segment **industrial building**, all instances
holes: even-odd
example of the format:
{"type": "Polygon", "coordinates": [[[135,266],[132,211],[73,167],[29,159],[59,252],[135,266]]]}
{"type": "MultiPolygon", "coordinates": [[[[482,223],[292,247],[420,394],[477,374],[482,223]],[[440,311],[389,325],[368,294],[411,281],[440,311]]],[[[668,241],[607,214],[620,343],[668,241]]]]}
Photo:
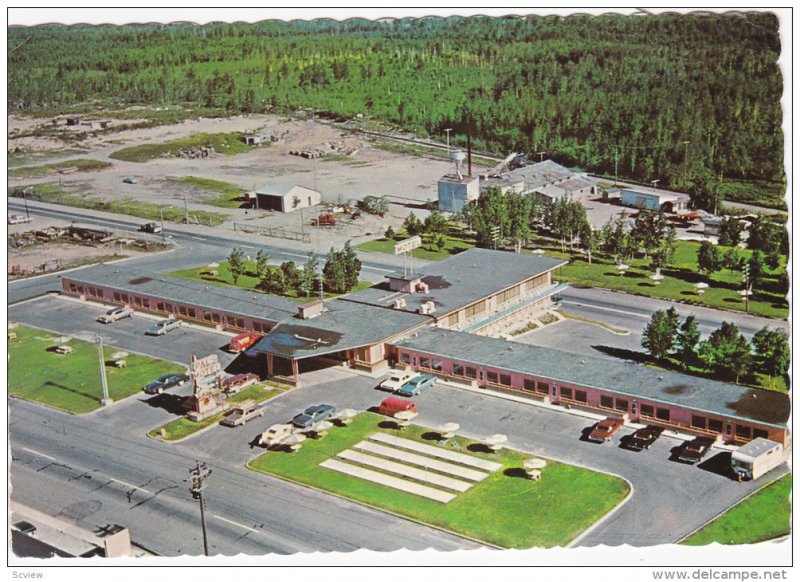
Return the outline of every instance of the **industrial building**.
{"type": "Polygon", "coordinates": [[[620,191],[620,200],[622,205],[643,210],[647,210],[657,212],[661,211],[671,213],[683,212],[687,210],[690,199],[688,195],[684,194],[659,190],[651,190],[622,188],[620,191]]]}
{"type": "Polygon", "coordinates": [[[257,207],[261,209],[272,210],[283,212],[289,212],[321,204],[321,194],[314,190],[302,186],[279,183],[270,183],[262,186],[255,191],[257,207]]]}
{"type": "Polygon", "coordinates": [[[726,442],[739,444],[761,437],[788,444],[789,397],[784,394],[653,369],[631,363],[501,340],[490,337],[552,306],[565,286],[553,280],[563,260],[473,248],[414,272],[410,269],[386,275],[387,282],[338,299],[298,304],[287,299],[248,291],[128,271],[122,266],[99,266],[63,274],[62,293],[114,305],[129,304],[136,309],[236,331],[258,331],[267,334],[248,353],[265,363],[269,377],[297,385],[303,371],[336,365],[356,368],[377,376],[388,371],[391,365],[402,365],[459,383],[485,389],[510,392],[556,405],[619,415],[636,422],[650,423],[684,431],[717,436],[726,442]]]}
{"type": "Polygon", "coordinates": [[[478,177],[466,176],[461,176],[457,174],[447,174],[440,179],[437,184],[438,194],[438,207],[441,212],[449,212],[458,213],[470,202],[478,199],[480,192],[480,186],[478,177]]]}

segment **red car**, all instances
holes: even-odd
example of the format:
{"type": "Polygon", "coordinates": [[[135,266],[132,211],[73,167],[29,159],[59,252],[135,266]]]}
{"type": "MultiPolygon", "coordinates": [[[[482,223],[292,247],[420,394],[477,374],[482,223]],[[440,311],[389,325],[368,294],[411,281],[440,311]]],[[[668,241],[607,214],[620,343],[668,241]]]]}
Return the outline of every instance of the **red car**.
{"type": "Polygon", "coordinates": [[[587,438],[590,440],[598,442],[608,442],[616,431],[622,426],[624,422],[621,418],[612,417],[608,417],[605,419],[598,422],[590,433],[587,438]]]}
{"type": "Polygon", "coordinates": [[[238,335],[232,338],[229,344],[229,351],[236,353],[244,352],[262,338],[260,334],[252,332],[247,332],[238,335]]]}
{"type": "Polygon", "coordinates": [[[257,375],[250,373],[245,373],[224,378],[219,381],[219,388],[224,392],[230,394],[235,393],[259,381],[259,377],[257,375]]]}

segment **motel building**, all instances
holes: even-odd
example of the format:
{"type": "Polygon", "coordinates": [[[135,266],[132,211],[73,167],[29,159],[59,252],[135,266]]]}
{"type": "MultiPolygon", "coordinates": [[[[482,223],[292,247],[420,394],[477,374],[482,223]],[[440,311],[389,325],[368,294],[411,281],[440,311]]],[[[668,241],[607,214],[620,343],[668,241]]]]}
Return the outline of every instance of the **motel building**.
{"type": "Polygon", "coordinates": [[[100,265],[62,275],[62,294],[113,305],[131,305],[134,309],[234,332],[254,331],[266,334],[248,353],[256,369],[264,370],[271,379],[299,386],[303,372],[333,366],[354,368],[378,377],[398,365],[433,374],[447,381],[493,391],[514,393],[547,403],[625,417],[629,421],[659,425],[687,432],[717,436],[726,442],[740,444],[760,436],[788,445],[789,396],[655,369],[634,364],[490,338],[554,306],[565,285],[557,282],[558,268],[565,264],[563,260],[482,249],[471,249],[419,269],[409,268],[387,275],[384,283],[337,299],[300,304],[283,297],[132,271],[121,265],[100,265]]]}

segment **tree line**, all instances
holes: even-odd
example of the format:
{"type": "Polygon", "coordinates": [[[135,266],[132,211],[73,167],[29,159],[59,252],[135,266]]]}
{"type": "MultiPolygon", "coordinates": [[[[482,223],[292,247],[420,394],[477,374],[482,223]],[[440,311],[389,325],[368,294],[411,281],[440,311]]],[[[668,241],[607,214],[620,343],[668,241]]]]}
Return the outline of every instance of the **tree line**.
{"type": "Polygon", "coordinates": [[[475,147],[500,153],[545,151],[557,161],[592,171],[648,181],[661,178],[661,185],[705,193],[719,177],[783,180],[782,77],[776,62],[780,53],[778,18],[769,12],[738,14],[668,14],[633,18],[616,15],[555,17],[461,17],[371,21],[266,22],[247,24],[11,27],[8,32],[8,105],[30,111],[43,106],[66,106],[98,99],[106,105],[191,103],[236,112],[286,111],[309,106],[326,115],[345,119],[364,114],[420,132],[442,136],[444,128],[453,128],[452,142],[462,145],[469,134],[475,147]]]}

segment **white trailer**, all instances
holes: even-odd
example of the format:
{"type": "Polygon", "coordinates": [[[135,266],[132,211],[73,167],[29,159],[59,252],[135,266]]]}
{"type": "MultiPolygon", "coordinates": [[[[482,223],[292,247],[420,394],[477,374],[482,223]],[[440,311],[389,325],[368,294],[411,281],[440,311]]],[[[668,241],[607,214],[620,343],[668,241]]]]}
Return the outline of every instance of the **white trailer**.
{"type": "Polygon", "coordinates": [[[786,455],[782,444],[763,438],[759,437],[742,446],[732,454],[732,467],[739,480],[754,480],[778,466],[786,460],[786,455]]]}

